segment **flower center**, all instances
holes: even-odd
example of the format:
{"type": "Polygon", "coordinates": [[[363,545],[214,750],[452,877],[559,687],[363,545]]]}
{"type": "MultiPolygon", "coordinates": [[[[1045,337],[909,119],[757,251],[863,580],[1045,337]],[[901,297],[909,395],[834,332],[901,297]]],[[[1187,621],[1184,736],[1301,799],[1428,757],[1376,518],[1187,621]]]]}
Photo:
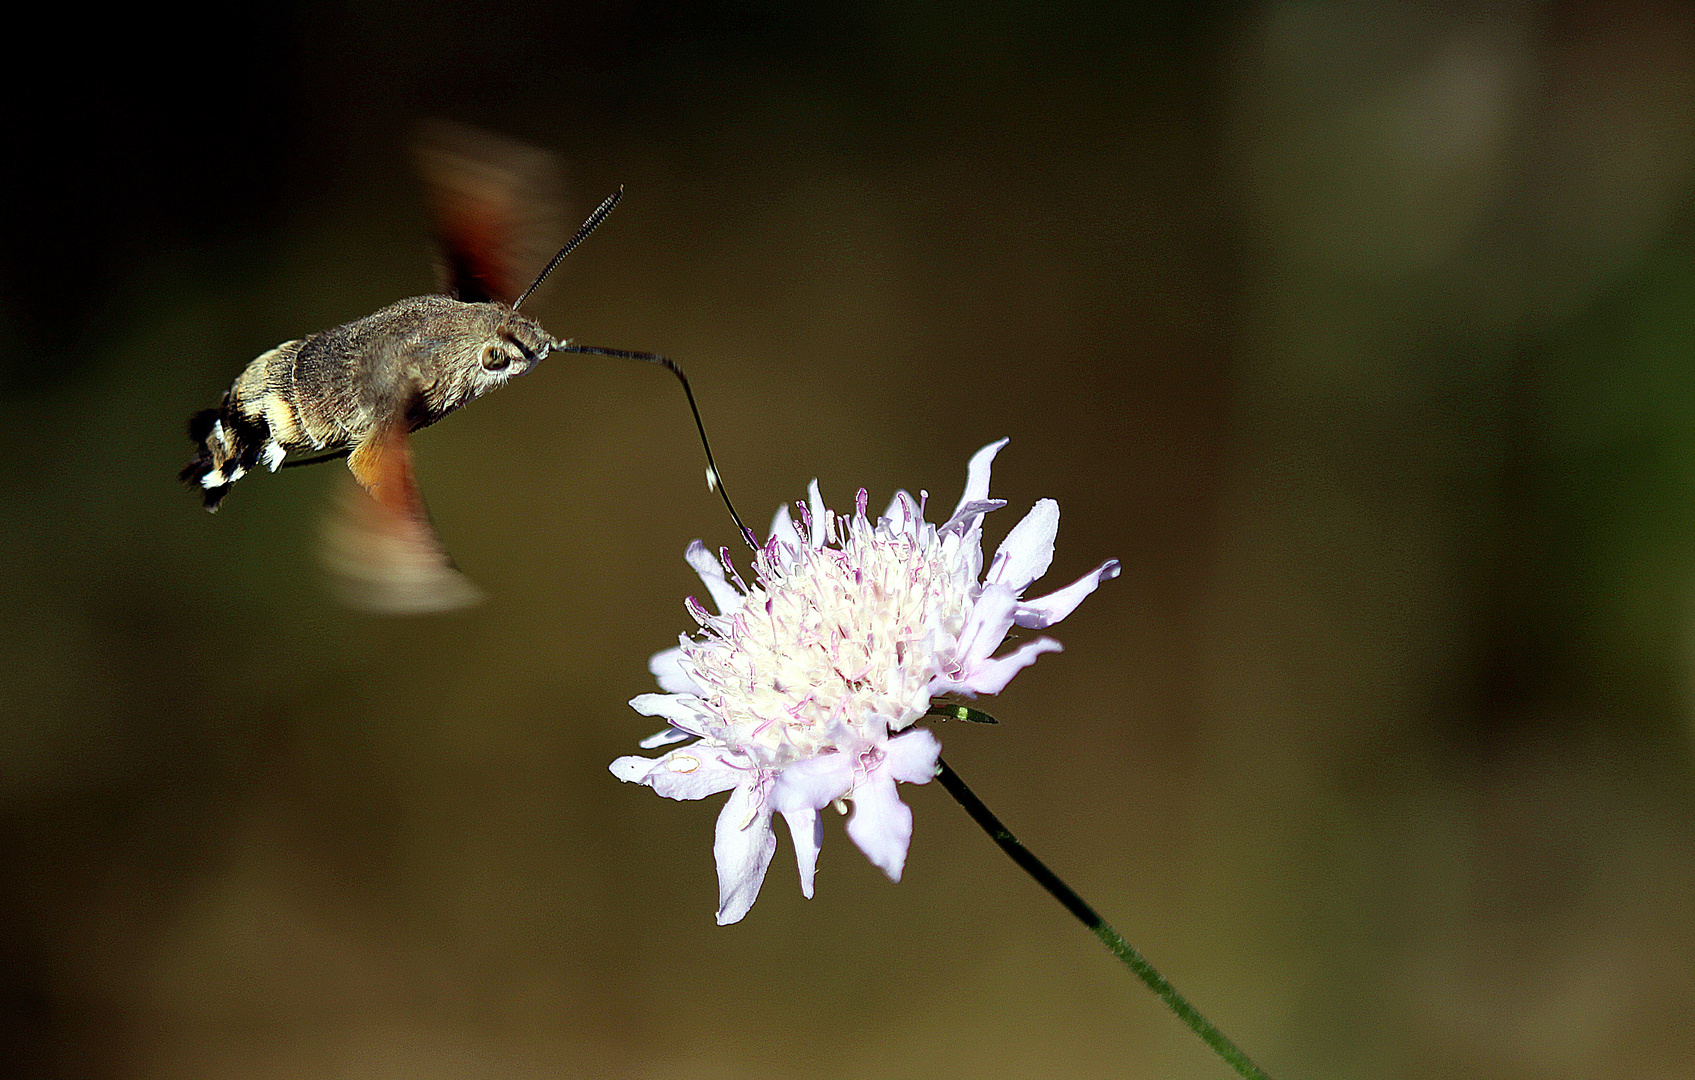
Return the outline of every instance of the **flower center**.
{"type": "Polygon", "coordinates": [[[927,686],[935,672],[933,642],[957,634],[969,610],[971,581],[955,571],[930,525],[920,525],[916,536],[881,520],[872,525],[862,513],[817,523],[834,547],[774,542],[755,556],[756,579],[739,611],[727,616],[695,611],[705,633],[684,646],[684,660],[725,730],[712,734],[756,757],[755,765],[774,769],[824,752],[861,752],[916,719],[928,705],[927,686]]]}

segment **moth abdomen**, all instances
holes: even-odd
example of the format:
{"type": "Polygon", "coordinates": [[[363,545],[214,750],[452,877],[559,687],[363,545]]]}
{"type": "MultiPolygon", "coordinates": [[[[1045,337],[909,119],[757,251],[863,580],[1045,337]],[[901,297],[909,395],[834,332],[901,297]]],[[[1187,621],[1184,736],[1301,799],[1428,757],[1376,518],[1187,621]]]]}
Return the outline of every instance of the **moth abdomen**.
{"type": "MultiPolygon", "coordinates": [[[[292,362],[302,342],[292,340],[256,358],[234,382],[217,407],[197,413],[189,422],[188,435],[197,445],[195,456],[180,471],[179,480],[202,489],[205,508],[215,511],[231,484],[262,463],[274,472],[290,449],[299,449],[303,438],[292,401],[292,362]]],[[[308,438],[303,445],[316,445],[308,438]]]]}

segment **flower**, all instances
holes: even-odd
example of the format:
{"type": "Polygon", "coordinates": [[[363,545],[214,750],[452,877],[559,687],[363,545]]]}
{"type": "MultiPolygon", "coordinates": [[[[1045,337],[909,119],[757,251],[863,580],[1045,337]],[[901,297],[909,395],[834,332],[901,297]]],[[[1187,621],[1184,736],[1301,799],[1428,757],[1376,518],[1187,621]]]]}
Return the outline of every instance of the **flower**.
{"type": "Polygon", "coordinates": [[[1023,666],[1062,646],[1045,636],[993,657],[1012,625],[1041,630],[1065,618],[1099,583],[1118,575],[1119,563],[1112,559],[1063,589],[1031,601],[1019,597],[1051,564],[1059,510],[1054,500],[1042,499],[1010,532],[982,577],[982,517],[1006,502],[987,498],[991,464],[1006,439],[980,449],[970,461],[965,492],[951,517],[939,527],[923,521],[924,501],[900,491],[876,523],[868,520],[863,488],[851,519],[826,509],[815,479],[798,529],[785,507],[777,511],[767,543],[755,554],[753,586],[743,583],[722,548],[715,559],[698,539],[685,552],[719,612],[714,616],[692,597],[686,603],[701,632],[652,657],[649,667],[664,693],[639,695],[629,703],[640,714],[665,718],[670,728],[640,743],[645,750],[695,739],[656,758],[625,755],[610,765],[613,775],[679,801],[732,792],[717,821],[714,851],[720,887],[718,924],[743,919],[757,896],[776,846],[772,814],[784,816],[795,846],[802,892],[810,899],[822,833],[819,810],[852,802],[846,832],[872,863],[898,882],[913,831],[911,811],[896,795],[896,782],[924,784],[936,773],[941,744],[927,729],[908,730],[939,694],[997,694],[1023,666]]]}

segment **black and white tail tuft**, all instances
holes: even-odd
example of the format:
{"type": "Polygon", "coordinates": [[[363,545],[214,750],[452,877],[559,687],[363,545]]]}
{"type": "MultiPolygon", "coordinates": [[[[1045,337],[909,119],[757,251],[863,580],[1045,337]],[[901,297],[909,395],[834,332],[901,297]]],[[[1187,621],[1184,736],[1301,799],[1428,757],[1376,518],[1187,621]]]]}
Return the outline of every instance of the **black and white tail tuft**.
{"type": "Polygon", "coordinates": [[[236,410],[227,395],[219,407],[202,411],[191,418],[188,427],[189,438],[198,444],[195,456],[179,472],[179,480],[202,489],[205,509],[215,512],[231,484],[242,477],[260,461],[270,440],[268,427],[262,417],[249,417],[236,410]]]}

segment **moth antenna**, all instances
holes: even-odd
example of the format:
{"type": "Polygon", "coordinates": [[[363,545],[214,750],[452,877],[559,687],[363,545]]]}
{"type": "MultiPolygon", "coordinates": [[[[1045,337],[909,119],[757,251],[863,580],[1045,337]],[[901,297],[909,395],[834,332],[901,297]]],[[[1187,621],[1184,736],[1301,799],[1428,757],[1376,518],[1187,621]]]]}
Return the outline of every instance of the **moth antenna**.
{"type": "MultiPolygon", "coordinates": [[[[719,493],[733,521],[750,547],[756,551],[761,548],[756,536],[742,521],[725,489],[713,455],[700,413],[688,379],[680,367],[670,358],[656,353],[596,347],[560,342],[552,346],[554,351],[628,359],[656,364],[671,372],[680,382],[687,398],[706,457],[708,485],[719,493]]],[[[611,208],[603,203],[603,209],[611,208]]],[[[615,201],[616,195],[609,202],[615,201]]]]}
{"type": "Polygon", "coordinates": [[[601,223],[617,204],[625,189],[620,185],[619,189],[610,195],[596,208],[559,252],[550,260],[527,289],[512,303],[512,309],[516,310],[542,283],[562,260],[591,233],[601,223]]]}

